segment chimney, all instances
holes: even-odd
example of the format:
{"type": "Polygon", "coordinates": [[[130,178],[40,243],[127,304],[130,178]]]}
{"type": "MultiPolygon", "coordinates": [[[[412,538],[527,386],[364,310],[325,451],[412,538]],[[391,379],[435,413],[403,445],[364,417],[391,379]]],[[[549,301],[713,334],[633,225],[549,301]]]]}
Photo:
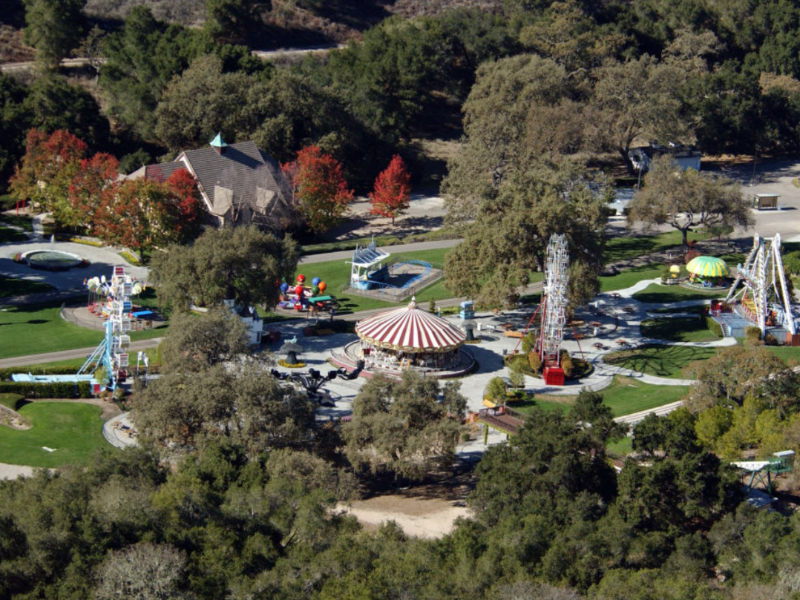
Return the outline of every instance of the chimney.
{"type": "Polygon", "coordinates": [[[215,138],[210,142],[210,146],[214,148],[218,154],[223,155],[225,152],[225,148],[227,147],[227,143],[223,139],[221,133],[218,132],[215,138]]]}

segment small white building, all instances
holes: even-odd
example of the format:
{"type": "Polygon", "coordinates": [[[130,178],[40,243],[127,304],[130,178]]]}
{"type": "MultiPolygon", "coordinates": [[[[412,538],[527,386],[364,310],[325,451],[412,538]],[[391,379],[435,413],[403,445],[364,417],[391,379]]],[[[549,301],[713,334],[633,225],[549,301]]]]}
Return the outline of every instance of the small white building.
{"type": "Polygon", "coordinates": [[[643,173],[648,171],[654,158],[661,155],[667,154],[679,165],[682,170],[693,169],[700,172],[701,166],[702,153],[694,148],[688,147],[672,142],[665,147],[653,143],[648,146],[634,148],[629,151],[628,155],[632,162],[635,169],[643,173]]]}
{"type": "Polygon", "coordinates": [[[224,305],[230,308],[232,312],[238,316],[247,328],[249,336],[249,343],[252,345],[260,345],[262,341],[263,327],[263,321],[258,314],[257,309],[252,306],[244,307],[236,304],[235,300],[223,300],[224,305]]]}

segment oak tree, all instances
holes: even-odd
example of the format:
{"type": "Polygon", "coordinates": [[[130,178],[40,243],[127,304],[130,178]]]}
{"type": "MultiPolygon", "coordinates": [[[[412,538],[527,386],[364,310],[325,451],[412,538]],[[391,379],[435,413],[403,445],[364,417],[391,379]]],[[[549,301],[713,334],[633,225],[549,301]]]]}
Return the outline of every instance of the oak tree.
{"type": "Polygon", "coordinates": [[[466,401],[459,391],[460,383],[448,382],[442,390],[436,380],[423,378],[417,373],[406,371],[399,383],[379,376],[366,382],[353,402],[353,419],[343,427],[348,459],[358,471],[387,472],[407,479],[420,479],[433,470],[444,467],[452,463],[460,429],[460,422],[466,410],[466,401]]]}
{"type": "Polygon", "coordinates": [[[166,250],[153,256],[151,275],[158,289],[159,303],[176,311],[188,310],[191,304],[210,306],[232,298],[240,305],[262,304],[271,308],[277,304],[280,292],[278,284],[282,278],[292,278],[299,258],[296,244],[291,237],[278,238],[271,233],[266,233],[253,226],[207,231],[197,239],[191,247],[171,245],[166,250]]]}
{"type": "Polygon", "coordinates": [[[691,169],[683,170],[667,154],[654,159],[644,180],[644,184],[628,205],[630,221],[641,221],[647,226],[667,224],[681,232],[684,249],[688,247],[688,232],[699,226],[736,226],[748,228],[754,223],[748,204],[744,199],[740,185],[726,177],[691,169]]]}

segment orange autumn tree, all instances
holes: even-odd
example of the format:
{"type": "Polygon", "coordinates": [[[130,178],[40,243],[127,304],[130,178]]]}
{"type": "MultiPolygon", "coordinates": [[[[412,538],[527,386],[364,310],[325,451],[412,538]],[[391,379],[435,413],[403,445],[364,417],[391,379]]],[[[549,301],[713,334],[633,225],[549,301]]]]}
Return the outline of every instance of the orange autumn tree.
{"type": "Polygon", "coordinates": [[[408,209],[410,197],[410,176],[402,159],[399,155],[394,155],[388,167],[376,178],[373,192],[369,194],[371,205],[370,213],[391,218],[394,226],[395,218],[408,209]]]}
{"type": "Polygon", "coordinates": [[[317,233],[324,232],[339,223],[347,208],[347,204],[353,199],[353,192],[349,189],[342,173],[341,164],[332,156],[323,152],[318,146],[310,145],[299,151],[295,162],[283,164],[281,168],[289,180],[298,210],[310,229],[317,233]]]}
{"type": "Polygon", "coordinates": [[[112,155],[105,153],[97,153],[93,157],[82,159],[79,163],[78,168],[70,180],[68,191],[68,202],[69,210],[63,211],[58,220],[63,225],[75,228],[84,227],[90,228],[102,194],[103,190],[114,185],[118,175],[119,161],[112,155]]]}
{"type": "Polygon", "coordinates": [[[33,128],[27,133],[26,152],[9,182],[12,195],[16,200],[29,200],[37,210],[53,213],[57,222],[69,221],[72,211],[68,200],[70,182],[79,170],[81,162],[87,155],[88,147],[82,140],[65,130],[57,130],[50,134],[33,128]]]}

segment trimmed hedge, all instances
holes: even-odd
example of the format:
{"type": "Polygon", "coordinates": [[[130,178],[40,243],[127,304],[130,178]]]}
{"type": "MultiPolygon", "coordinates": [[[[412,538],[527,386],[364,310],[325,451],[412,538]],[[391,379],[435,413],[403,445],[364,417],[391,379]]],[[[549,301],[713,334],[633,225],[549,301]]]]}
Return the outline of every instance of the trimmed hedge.
{"type": "Polygon", "coordinates": [[[92,396],[90,383],[87,381],[83,381],[75,383],[71,382],[38,383],[22,382],[13,382],[5,381],[0,383],[0,393],[19,394],[27,398],[89,398],[92,396]]]}
{"type": "Polygon", "coordinates": [[[75,374],[77,370],[75,366],[53,367],[32,366],[34,367],[22,368],[18,367],[6,368],[0,368],[0,382],[7,381],[11,381],[11,375],[23,372],[32,374],[33,375],[54,375],[75,374]]]}

